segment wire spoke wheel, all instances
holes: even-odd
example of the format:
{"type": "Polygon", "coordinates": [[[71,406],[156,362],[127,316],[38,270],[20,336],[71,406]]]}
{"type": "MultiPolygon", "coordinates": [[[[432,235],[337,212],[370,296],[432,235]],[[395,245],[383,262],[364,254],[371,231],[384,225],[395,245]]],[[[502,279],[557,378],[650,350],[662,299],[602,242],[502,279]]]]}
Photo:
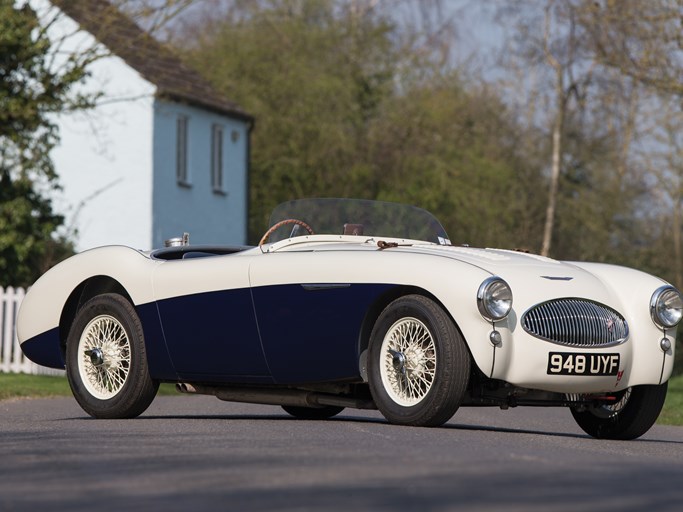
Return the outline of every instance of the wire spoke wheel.
{"type": "Polygon", "coordinates": [[[385,388],[392,399],[397,403],[404,406],[412,406],[423,400],[431,388],[436,374],[436,349],[433,337],[427,327],[419,319],[409,317],[401,319],[391,326],[385,336],[381,349],[382,360],[380,370],[385,388]]]}
{"type": "Polygon", "coordinates": [[[616,402],[609,404],[603,404],[598,407],[590,408],[590,412],[596,417],[604,419],[613,418],[623,411],[629,400],[633,389],[629,387],[622,392],[620,397],[616,402]]]}
{"type": "Polygon", "coordinates": [[[66,366],[68,381],[75,398],[84,411],[96,418],[133,418],[145,411],[154,398],[160,383],[151,377],[147,361],[143,328],[134,306],[120,294],[108,293],[95,296],[79,308],[70,329],[66,347],[66,366]]]}
{"type": "Polygon", "coordinates": [[[642,385],[630,387],[623,391],[614,403],[595,406],[581,407],[572,407],[571,413],[580,428],[590,435],[597,438],[626,440],[638,438],[647,432],[657,420],[666,398],[668,383],[666,382],[660,385],[642,385]]]}
{"type": "Polygon", "coordinates": [[[440,305],[429,298],[418,295],[405,295],[388,304],[377,319],[370,334],[367,363],[369,388],[375,404],[386,419],[395,424],[419,426],[440,426],[451,418],[462,402],[469,378],[470,368],[470,357],[463,339],[453,321],[440,305]]]}
{"type": "Polygon", "coordinates": [[[130,340],[124,328],[116,318],[108,315],[101,315],[91,320],[82,333],[78,351],[78,359],[79,371],[83,377],[83,383],[86,388],[93,396],[103,400],[110,399],[120,392],[124,385],[130,372],[131,354],[130,340]]]}

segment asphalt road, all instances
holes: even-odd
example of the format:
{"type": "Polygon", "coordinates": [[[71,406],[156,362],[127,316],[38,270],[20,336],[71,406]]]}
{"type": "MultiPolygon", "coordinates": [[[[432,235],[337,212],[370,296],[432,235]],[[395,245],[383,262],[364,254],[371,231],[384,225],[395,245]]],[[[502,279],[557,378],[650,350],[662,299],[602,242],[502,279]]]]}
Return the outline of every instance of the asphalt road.
{"type": "Polygon", "coordinates": [[[461,409],[448,425],[434,430],[387,425],[376,412],[346,411],[331,421],[305,421],[292,419],[277,407],[225,403],[209,396],[158,397],[145,414],[136,420],[90,420],[71,398],[0,401],[0,510],[136,511],[140,510],[185,511],[208,510],[303,510],[378,511],[517,510],[524,511],[577,510],[652,511],[683,510],[683,428],[657,426],[640,440],[628,442],[598,441],[581,434],[567,410],[522,408],[506,411],[491,409],[461,409]]]}

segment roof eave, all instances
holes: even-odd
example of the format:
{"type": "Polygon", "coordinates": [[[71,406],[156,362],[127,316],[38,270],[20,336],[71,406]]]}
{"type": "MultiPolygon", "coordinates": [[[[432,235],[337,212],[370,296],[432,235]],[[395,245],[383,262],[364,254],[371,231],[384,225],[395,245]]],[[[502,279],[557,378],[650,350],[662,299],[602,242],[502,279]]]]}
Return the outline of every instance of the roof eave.
{"type": "Polygon", "coordinates": [[[171,91],[158,90],[156,95],[159,99],[171,101],[199,107],[210,110],[216,113],[244,121],[252,125],[255,119],[255,117],[237,107],[232,105],[221,104],[210,101],[200,101],[182,94],[171,91]]]}

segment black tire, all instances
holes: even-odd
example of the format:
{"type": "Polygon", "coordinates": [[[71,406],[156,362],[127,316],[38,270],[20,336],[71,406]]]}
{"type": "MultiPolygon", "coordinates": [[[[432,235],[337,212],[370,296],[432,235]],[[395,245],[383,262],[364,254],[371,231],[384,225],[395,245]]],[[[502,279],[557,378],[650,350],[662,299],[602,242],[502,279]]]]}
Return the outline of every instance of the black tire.
{"type": "Polygon", "coordinates": [[[317,408],[294,406],[281,406],[285,411],[292,416],[299,419],[314,420],[322,420],[332,418],[343,411],[345,407],[331,406],[325,406],[317,408]]]}
{"type": "Polygon", "coordinates": [[[368,360],[368,375],[370,390],[375,404],[388,421],[395,424],[419,426],[440,426],[451,418],[461,404],[468,384],[471,360],[465,342],[452,320],[440,306],[428,298],[418,295],[409,295],[398,299],[388,305],[378,318],[371,333],[368,360]],[[426,338],[417,342],[414,337],[419,335],[426,338]],[[393,349],[405,347],[405,352],[393,349]]]}
{"type": "Polygon", "coordinates": [[[619,402],[611,406],[592,407],[582,410],[572,408],[572,415],[580,428],[593,437],[601,439],[626,440],[636,439],[646,433],[654,424],[659,416],[665,401],[668,386],[668,382],[660,385],[645,385],[628,388],[621,396],[619,402]]]}
{"type": "Polygon", "coordinates": [[[160,383],[150,377],[147,360],[142,325],[132,305],[119,294],[104,294],[92,298],[79,309],[68,335],[66,351],[66,367],[68,380],[75,398],[84,411],[96,418],[122,419],[136,417],[146,410],[156,395],[160,383]]]}

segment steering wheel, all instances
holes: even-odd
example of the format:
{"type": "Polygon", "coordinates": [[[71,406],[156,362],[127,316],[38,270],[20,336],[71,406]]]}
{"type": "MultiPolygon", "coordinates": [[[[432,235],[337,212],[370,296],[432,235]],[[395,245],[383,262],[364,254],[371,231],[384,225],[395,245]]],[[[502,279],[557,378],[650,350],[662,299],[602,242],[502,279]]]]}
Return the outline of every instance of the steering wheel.
{"type": "Polygon", "coordinates": [[[277,223],[268,229],[259,242],[259,247],[266,243],[270,235],[278,229],[283,226],[290,224],[292,224],[300,226],[307,230],[309,234],[313,235],[314,233],[313,229],[306,223],[300,220],[296,219],[286,219],[277,223]]]}

